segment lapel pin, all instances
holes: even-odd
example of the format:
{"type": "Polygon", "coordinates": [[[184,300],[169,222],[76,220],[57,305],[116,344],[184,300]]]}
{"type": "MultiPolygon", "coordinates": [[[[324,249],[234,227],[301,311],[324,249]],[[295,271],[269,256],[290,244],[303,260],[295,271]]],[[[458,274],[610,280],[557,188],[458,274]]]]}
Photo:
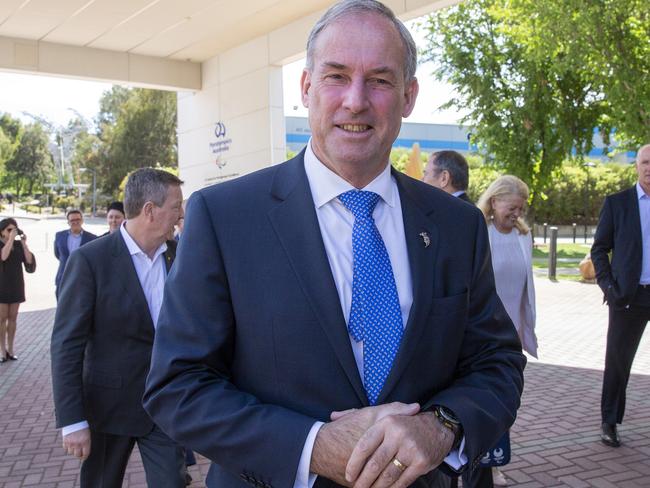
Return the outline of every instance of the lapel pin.
{"type": "Polygon", "coordinates": [[[424,245],[425,248],[428,248],[431,242],[430,239],[429,234],[426,232],[422,232],[418,235],[422,238],[424,245]]]}

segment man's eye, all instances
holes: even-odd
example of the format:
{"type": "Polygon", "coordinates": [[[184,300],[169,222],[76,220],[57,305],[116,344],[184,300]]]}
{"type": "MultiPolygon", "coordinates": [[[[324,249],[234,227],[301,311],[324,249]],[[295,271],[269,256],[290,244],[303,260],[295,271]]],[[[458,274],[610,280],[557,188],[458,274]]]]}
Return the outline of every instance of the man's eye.
{"type": "Polygon", "coordinates": [[[386,86],[391,85],[391,83],[389,80],[380,78],[374,78],[376,79],[372,79],[371,82],[377,85],[386,86]]]}

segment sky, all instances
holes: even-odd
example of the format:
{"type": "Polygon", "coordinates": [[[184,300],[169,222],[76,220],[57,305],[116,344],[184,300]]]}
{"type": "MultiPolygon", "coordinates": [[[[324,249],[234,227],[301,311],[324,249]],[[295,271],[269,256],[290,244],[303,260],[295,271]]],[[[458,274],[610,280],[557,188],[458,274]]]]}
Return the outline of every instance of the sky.
{"type": "MultiPolygon", "coordinates": [[[[70,107],[92,121],[99,111],[99,99],[104,91],[110,90],[112,84],[57,77],[0,72],[0,113],[8,112],[27,123],[33,120],[25,112],[42,117],[56,125],[66,125],[69,120],[77,117],[70,107]]],[[[420,83],[420,90],[414,111],[406,121],[424,123],[457,123],[461,115],[454,111],[442,111],[437,109],[451,97],[453,92],[449,86],[432,79],[433,63],[420,64],[416,74],[420,83]]],[[[284,111],[286,116],[306,116],[307,112],[300,99],[299,81],[304,62],[304,58],[285,66],[283,74],[284,86],[284,111]]],[[[414,27],[417,20],[407,23],[419,46],[423,46],[423,35],[414,27]]]]}
{"type": "Polygon", "coordinates": [[[103,92],[111,89],[111,84],[64,78],[0,72],[0,112],[8,112],[27,123],[33,122],[31,118],[22,112],[26,112],[42,117],[56,125],[66,125],[68,121],[77,117],[69,108],[75,109],[91,121],[97,114],[99,110],[99,100],[103,92]]]}

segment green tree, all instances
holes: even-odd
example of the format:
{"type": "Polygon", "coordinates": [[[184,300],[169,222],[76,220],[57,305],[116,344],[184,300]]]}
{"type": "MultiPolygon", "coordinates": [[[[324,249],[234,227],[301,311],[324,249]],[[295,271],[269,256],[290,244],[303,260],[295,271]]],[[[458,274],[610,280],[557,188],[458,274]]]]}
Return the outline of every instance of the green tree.
{"type": "Polygon", "coordinates": [[[466,0],[459,5],[436,13],[429,18],[427,56],[439,63],[435,75],[451,83],[459,95],[445,106],[465,109],[469,115],[462,121],[473,126],[472,137],[490,163],[501,170],[521,177],[531,188],[533,206],[546,196],[544,192],[552,186],[554,171],[563,161],[573,155],[580,167],[583,158],[592,148],[592,135],[598,127],[606,138],[614,126],[624,138],[632,134],[624,120],[627,111],[646,134],[650,125],[642,116],[650,105],[648,39],[648,7],[638,0],[550,0],[546,2],[531,0],[466,0]],[[608,56],[602,54],[602,42],[618,43],[618,58],[626,54],[632,65],[625,75],[608,56]],[[613,92],[626,84],[636,94],[635,107],[630,107],[630,101],[617,100],[613,92]],[[635,27],[633,34],[622,34],[624,27],[635,27]],[[634,42],[644,41],[644,46],[633,48],[634,42]],[[607,12],[608,19],[601,18],[607,12]]]}
{"type": "Polygon", "coordinates": [[[537,2],[557,12],[546,25],[546,36],[565,39],[576,46],[573,60],[589,74],[590,80],[599,91],[608,108],[603,126],[616,129],[616,138],[623,148],[635,150],[650,140],[650,3],[645,0],[567,0],[560,2],[537,2]]]}
{"type": "Polygon", "coordinates": [[[22,125],[19,119],[14,119],[9,114],[5,113],[0,116],[0,180],[7,184],[5,180],[5,165],[14,155],[20,143],[20,139],[22,135],[22,125]]]}
{"type": "Polygon", "coordinates": [[[115,87],[110,92],[106,92],[100,103],[101,111],[98,117],[99,133],[99,142],[86,139],[80,147],[80,158],[86,158],[88,165],[96,168],[101,186],[109,193],[115,194],[123,178],[134,169],[146,166],[177,166],[176,105],[176,94],[171,92],[143,89],[127,89],[115,87]]]}
{"type": "Polygon", "coordinates": [[[24,189],[27,194],[33,194],[34,186],[43,184],[51,178],[53,168],[51,155],[48,149],[49,139],[47,134],[40,123],[33,123],[24,127],[24,131],[20,140],[20,144],[12,157],[6,164],[7,175],[13,183],[18,197],[24,189]]]}
{"type": "Polygon", "coordinates": [[[10,138],[5,135],[4,131],[0,126],[0,180],[4,175],[5,163],[12,157],[13,153],[12,142],[10,138]]]}
{"type": "Polygon", "coordinates": [[[17,146],[19,142],[22,131],[22,124],[20,120],[12,117],[9,113],[3,113],[0,117],[0,128],[2,128],[6,136],[10,138],[14,143],[17,146]]]}
{"type": "Polygon", "coordinates": [[[110,91],[104,92],[100,100],[100,109],[97,120],[101,133],[104,127],[114,125],[117,121],[123,105],[128,101],[132,94],[132,90],[115,84],[110,91]]]}

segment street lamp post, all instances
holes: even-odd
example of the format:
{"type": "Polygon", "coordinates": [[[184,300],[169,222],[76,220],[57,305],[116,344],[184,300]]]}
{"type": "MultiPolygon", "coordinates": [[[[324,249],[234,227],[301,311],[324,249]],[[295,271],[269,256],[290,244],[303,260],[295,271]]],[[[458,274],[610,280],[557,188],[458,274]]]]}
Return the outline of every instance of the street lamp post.
{"type": "Polygon", "coordinates": [[[81,172],[90,171],[92,172],[92,216],[95,217],[96,215],[96,170],[93,168],[79,168],[80,173],[81,172]]]}

